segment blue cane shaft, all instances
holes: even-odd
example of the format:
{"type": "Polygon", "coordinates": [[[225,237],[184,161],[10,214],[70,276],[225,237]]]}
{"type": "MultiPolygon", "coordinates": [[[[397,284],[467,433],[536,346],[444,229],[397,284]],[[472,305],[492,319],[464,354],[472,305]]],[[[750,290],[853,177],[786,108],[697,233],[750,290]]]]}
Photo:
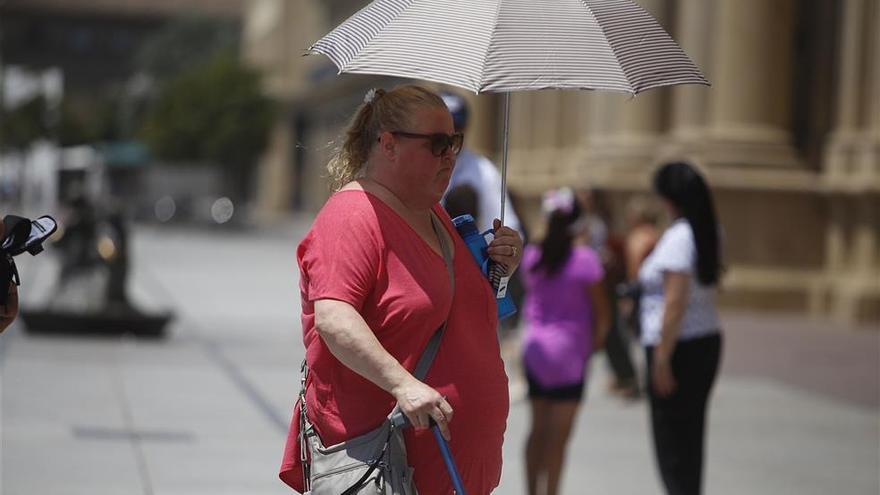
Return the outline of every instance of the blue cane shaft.
{"type": "Polygon", "coordinates": [[[461,478],[459,474],[450,450],[448,445],[441,433],[439,428],[436,424],[432,427],[432,431],[439,447],[448,471],[449,472],[456,495],[466,495],[461,478]]]}

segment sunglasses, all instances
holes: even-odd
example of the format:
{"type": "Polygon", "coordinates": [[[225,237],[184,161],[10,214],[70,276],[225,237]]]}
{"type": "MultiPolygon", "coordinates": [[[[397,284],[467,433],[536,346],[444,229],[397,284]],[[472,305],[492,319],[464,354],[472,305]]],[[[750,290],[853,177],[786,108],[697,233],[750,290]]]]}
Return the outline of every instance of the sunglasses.
{"type": "Polygon", "coordinates": [[[455,133],[448,135],[443,133],[423,134],[398,131],[391,131],[391,135],[413,138],[427,139],[430,141],[431,151],[434,156],[439,157],[443,156],[446,152],[450,150],[457,155],[461,150],[463,146],[463,141],[464,137],[462,133],[455,133]]]}

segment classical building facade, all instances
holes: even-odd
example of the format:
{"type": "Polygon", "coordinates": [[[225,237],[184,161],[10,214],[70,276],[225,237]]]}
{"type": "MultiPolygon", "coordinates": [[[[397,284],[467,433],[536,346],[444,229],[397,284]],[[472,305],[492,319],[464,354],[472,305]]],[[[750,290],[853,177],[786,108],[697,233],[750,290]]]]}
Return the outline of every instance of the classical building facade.
{"type": "MultiPolygon", "coordinates": [[[[880,57],[880,2],[869,0],[637,0],[659,20],[710,79],[712,87],[674,87],[631,96],[608,93],[544,91],[512,95],[509,174],[510,188],[522,201],[523,216],[535,227],[540,223],[536,200],[545,189],[562,185],[603,187],[609,191],[618,212],[631,196],[648,193],[650,173],[659,164],[672,159],[686,159],[703,169],[717,194],[717,205],[724,228],[726,273],[721,300],[728,306],[793,310],[850,321],[880,321],[880,57]]],[[[268,73],[268,90],[285,100],[288,110],[277,129],[262,170],[262,201],[266,212],[293,206],[315,211],[327,196],[322,170],[339,130],[368,87],[395,83],[385,78],[339,75],[326,58],[300,56],[309,45],[367,2],[312,0],[249,0],[245,12],[245,37],[249,59],[268,73]]],[[[466,140],[489,156],[500,157],[500,96],[470,95],[475,119],[466,140]]]]}

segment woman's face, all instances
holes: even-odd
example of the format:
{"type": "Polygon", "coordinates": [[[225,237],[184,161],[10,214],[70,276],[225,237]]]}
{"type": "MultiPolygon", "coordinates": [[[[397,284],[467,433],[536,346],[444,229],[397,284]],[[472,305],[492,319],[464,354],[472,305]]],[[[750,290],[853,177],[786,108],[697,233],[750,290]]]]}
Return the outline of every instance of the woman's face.
{"type": "MultiPolygon", "coordinates": [[[[456,155],[449,149],[441,156],[436,156],[432,153],[430,139],[395,135],[397,151],[397,173],[411,202],[419,203],[423,207],[429,207],[439,202],[449,183],[455,165],[456,155]]],[[[446,108],[422,108],[413,112],[411,128],[399,130],[411,133],[428,135],[438,133],[450,135],[455,132],[451,115],[446,108]]]]}

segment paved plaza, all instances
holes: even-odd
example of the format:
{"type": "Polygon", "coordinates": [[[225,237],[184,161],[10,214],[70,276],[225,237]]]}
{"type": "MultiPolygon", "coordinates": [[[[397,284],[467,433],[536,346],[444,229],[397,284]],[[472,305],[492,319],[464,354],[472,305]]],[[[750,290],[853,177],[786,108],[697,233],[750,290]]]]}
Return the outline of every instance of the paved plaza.
{"type": "MultiPolygon", "coordinates": [[[[303,355],[298,317],[299,301],[295,248],[309,221],[300,218],[269,229],[229,231],[141,228],[134,233],[131,289],[134,300],[145,309],[173,308],[177,317],[167,340],[29,335],[17,323],[0,337],[0,492],[4,495],[225,495],[291,494],[276,476],[299,376],[299,364],[303,355]]],[[[710,410],[706,494],[877,495],[880,491],[880,330],[843,327],[792,316],[726,313],[724,361],[710,410]]],[[[563,494],[661,494],[651,453],[645,401],[624,402],[605,393],[609,377],[603,356],[593,361],[589,389],[570,447],[563,494]]],[[[511,380],[511,410],[506,438],[504,475],[496,495],[523,495],[522,450],[529,420],[513,340],[504,343],[511,380]]],[[[24,305],[38,306],[47,298],[58,266],[51,254],[20,261],[24,305]]]]}

